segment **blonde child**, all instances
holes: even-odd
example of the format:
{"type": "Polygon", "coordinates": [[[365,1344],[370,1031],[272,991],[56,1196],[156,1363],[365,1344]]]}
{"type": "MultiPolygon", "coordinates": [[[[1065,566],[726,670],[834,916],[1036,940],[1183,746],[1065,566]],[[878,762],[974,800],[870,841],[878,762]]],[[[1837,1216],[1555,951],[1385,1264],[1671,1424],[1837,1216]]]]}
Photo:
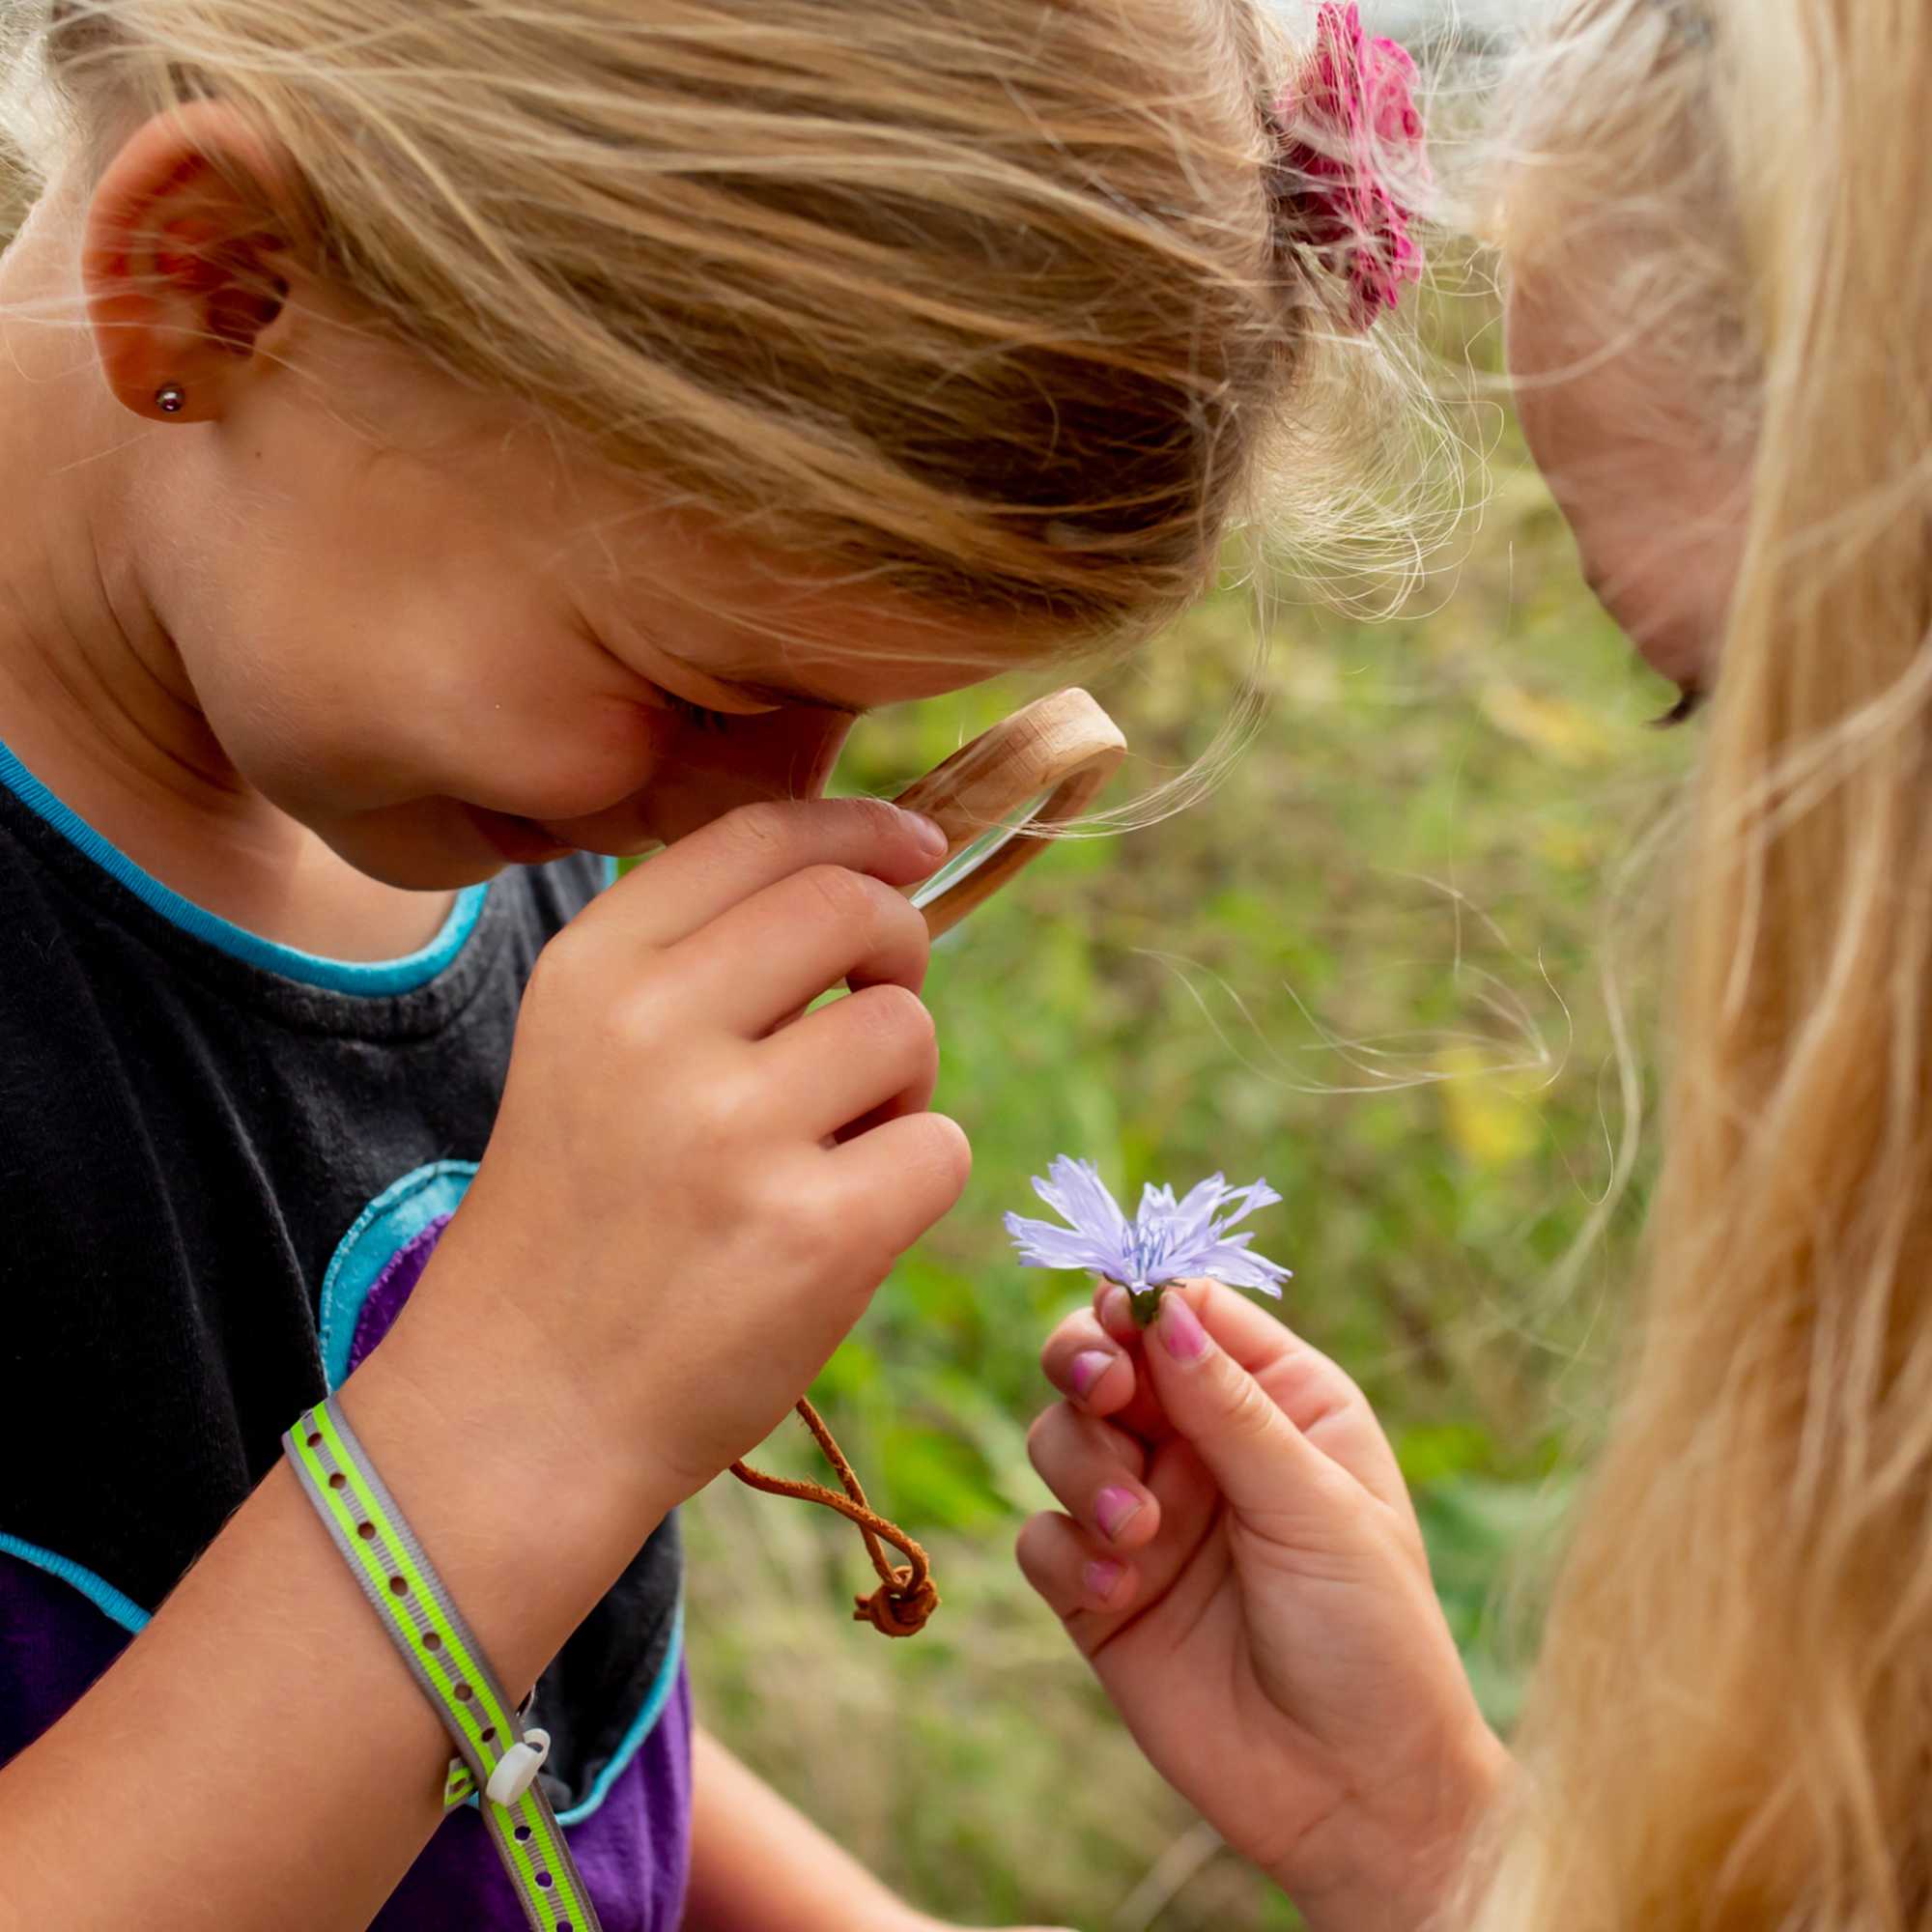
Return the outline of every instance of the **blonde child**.
{"type": "Polygon", "coordinates": [[[1413,1518],[1382,1433],[1343,1372],[1222,1288],[1172,1293],[1144,1349],[1113,1294],[1055,1335],[1045,1366],[1068,1399],[1037,1428],[1036,1460],[1070,1513],[1030,1524],[1021,1555],[1160,1768],[1327,1929],[1464,1924],[1486,1932],[1897,1932],[1932,1926],[1932,482],[1931,14],[1917,0],[1574,0],[1517,68],[1505,118],[1501,236],[1510,280],[1510,352],[1530,443],[1574,526],[1591,582],[1644,653],[1712,717],[1679,872],[1671,1098],[1634,1334],[1607,1445],[1574,1537],[1513,1768],[1479,1719],[1432,1595],[1413,1518]]]}
{"type": "MultiPolygon", "coordinates": [[[[782,1417],[900,1252],[956,1198],[967,1143],[929,1104],[935,1062],[922,923],[898,893],[935,861],[933,828],[887,806],[817,798],[856,713],[1149,633],[1199,589],[1286,413],[1306,449],[1329,433],[1308,384],[1321,344],[1352,327],[1363,294],[1283,184],[1279,91],[1295,56],[1251,0],[14,0],[0,11],[27,215],[0,265],[0,1273],[7,1306],[0,1495],[0,1919],[11,1924],[480,1932],[524,1921],[477,1805],[442,1806],[449,1739],[325,1525],[349,1471],[297,1476],[327,1430],[352,1428],[505,1691],[550,1732],[540,1780],[606,1932],[908,1932],[923,1924],[700,1735],[692,1750],[673,1509],[782,1417]],[[600,858],[671,847],[611,891],[600,858]],[[851,997],[783,1025],[842,980],[851,997]]],[[[570,1925],[548,1868],[518,1879],[546,1927],[570,1925]]]]}

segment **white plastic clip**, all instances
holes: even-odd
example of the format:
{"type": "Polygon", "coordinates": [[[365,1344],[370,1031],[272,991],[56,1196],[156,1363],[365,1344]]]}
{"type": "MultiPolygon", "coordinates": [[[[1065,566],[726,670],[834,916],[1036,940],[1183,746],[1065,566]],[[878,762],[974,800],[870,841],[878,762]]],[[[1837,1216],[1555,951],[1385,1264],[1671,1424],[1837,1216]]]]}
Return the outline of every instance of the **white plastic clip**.
{"type": "Polygon", "coordinates": [[[492,1803],[507,1808],[525,1796],[547,1759],[551,1745],[550,1735],[540,1728],[526,1731],[522,1740],[504,1752],[489,1778],[486,1794],[492,1803]]]}

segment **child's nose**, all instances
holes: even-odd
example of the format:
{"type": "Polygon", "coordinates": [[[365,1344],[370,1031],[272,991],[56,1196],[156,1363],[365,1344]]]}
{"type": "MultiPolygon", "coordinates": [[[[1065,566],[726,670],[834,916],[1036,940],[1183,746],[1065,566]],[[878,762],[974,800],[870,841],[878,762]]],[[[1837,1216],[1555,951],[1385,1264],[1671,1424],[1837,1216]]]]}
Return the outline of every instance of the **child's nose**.
{"type": "Polygon", "coordinates": [[[667,754],[641,798],[658,838],[669,844],[744,803],[821,797],[853,720],[848,715],[809,706],[790,706],[768,714],[733,720],[721,730],[682,732],[674,750],[667,754]]]}
{"type": "Polygon", "coordinates": [[[798,705],[753,717],[734,718],[720,729],[682,724],[660,748],[650,779],[635,793],[605,810],[550,828],[581,849],[623,854],[675,841],[743,804],[821,796],[853,720],[846,714],[798,705]]]}

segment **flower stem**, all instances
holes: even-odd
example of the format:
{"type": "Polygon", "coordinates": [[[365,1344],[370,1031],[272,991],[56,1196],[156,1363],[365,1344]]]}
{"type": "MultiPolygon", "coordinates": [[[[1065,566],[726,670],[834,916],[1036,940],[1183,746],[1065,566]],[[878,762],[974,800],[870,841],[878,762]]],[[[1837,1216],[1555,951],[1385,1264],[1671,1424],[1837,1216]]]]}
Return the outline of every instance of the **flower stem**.
{"type": "Polygon", "coordinates": [[[1144,1330],[1151,1327],[1157,1317],[1162,1290],[1160,1286],[1153,1286],[1144,1293],[1129,1292],[1130,1310],[1136,1326],[1144,1330]]]}

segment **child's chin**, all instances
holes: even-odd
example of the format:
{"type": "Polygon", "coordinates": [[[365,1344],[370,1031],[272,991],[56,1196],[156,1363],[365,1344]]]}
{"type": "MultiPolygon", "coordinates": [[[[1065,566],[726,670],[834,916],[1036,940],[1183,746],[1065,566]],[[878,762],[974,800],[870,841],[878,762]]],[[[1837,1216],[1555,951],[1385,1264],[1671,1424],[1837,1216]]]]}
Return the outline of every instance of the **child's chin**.
{"type": "Polygon", "coordinates": [[[469,815],[485,841],[507,863],[517,865],[539,865],[566,856],[576,848],[557,839],[554,832],[532,820],[510,814],[499,813],[478,807],[469,807],[469,815]]]}
{"type": "MultiPolygon", "coordinates": [[[[490,880],[514,864],[534,862],[516,859],[487,835],[469,808],[448,807],[439,810],[397,811],[331,827],[314,827],[340,857],[368,878],[396,889],[416,892],[451,892],[490,880]]],[[[558,856],[554,848],[546,848],[544,858],[558,856]]]]}

